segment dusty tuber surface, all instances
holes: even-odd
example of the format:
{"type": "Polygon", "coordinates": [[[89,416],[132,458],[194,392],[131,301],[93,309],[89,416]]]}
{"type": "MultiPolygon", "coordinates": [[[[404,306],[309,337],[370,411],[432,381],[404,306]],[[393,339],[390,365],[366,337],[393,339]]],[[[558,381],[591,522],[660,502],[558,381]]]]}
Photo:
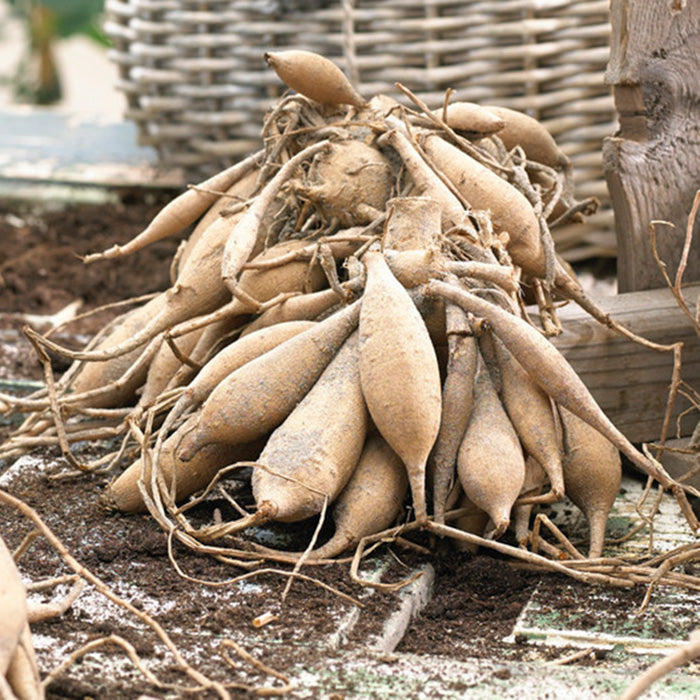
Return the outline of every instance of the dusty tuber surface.
{"type": "MultiPolygon", "coordinates": [[[[267,146],[240,176],[240,196],[213,202],[174,266],[168,289],[121,317],[97,340],[77,353],[35,333],[34,344],[75,362],[56,383],[26,398],[0,395],[5,412],[27,415],[0,449],[0,458],[25,453],[39,440],[59,446],[73,467],[113,473],[102,500],[123,511],[145,509],[182,545],[204,549],[241,566],[257,557],[289,562],[300,551],[252,551],[246,540],[263,521],[280,527],[315,518],[325,508],[338,533],[323,531],[315,556],[334,556],[401,520],[415,533],[444,518],[462,547],[477,544],[459,532],[485,534],[478,546],[514,537],[526,548],[536,508],[523,508],[522,497],[572,498],[592,521],[591,556],[600,554],[607,510],[620,484],[611,478],[603,498],[578,460],[587,452],[555,429],[555,412],[564,405],[621,449],[642,470],[681,497],[676,483],[616,431],[545,336],[558,330],[550,292],[575,289],[576,281],[555,262],[545,214],[560,202],[544,199],[536,180],[543,173],[562,186],[547,189],[544,197],[563,191],[567,174],[555,151],[541,155],[518,121],[499,111],[492,125],[457,123],[422,108],[420,100],[399,110],[389,100],[345,96],[331,71],[331,89],[316,72],[326,61],[292,52],[268,53],[267,60],[297,93],[273,105],[263,126],[267,146]],[[214,521],[196,522],[182,514],[199,503],[199,493],[234,472],[244,481],[248,496],[214,521]],[[309,324],[249,355],[244,347],[257,333],[289,322],[309,324]],[[74,444],[116,438],[123,444],[85,466],[72,453],[74,444]],[[535,327],[523,312],[521,282],[538,286],[542,328],[535,327]],[[484,148],[457,133],[479,134],[508,135],[497,150],[484,148]],[[366,456],[381,463],[387,489],[364,478],[366,456]],[[534,478],[527,479],[526,461],[538,460],[547,476],[534,478]],[[155,364],[161,347],[171,350],[168,363],[155,364]],[[145,390],[149,373],[162,388],[145,390]],[[497,340],[490,351],[484,335],[493,332],[497,340]],[[537,402],[540,419],[526,409],[537,402]],[[184,341],[201,328],[195,344],[184,341]],[[228,369],[221,357],[237,358],[228,369]]],[[[123,246],[90,257],[92,270],[132,248],[123,246]]]]}

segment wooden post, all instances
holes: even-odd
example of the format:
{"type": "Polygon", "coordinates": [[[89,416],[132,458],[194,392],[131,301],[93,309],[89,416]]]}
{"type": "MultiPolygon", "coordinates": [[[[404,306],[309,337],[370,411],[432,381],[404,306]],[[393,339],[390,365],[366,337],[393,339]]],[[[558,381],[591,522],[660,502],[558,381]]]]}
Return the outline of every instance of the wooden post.
{"type": "MultiPolygon", "coordinates": [[[[688,217],[695,193],[700,187],[700,0],[611,0],[612,39],[606,82],[612,86],[620,124],[618,134],[605,140],[603,147],[604,167],[615,215],[618,240],[618,285],[621,292],[664,287],[663,279],[653,258],[650,240],[650,222],[664,219],[676,227],[657,225],[657,244],[661,259],[666,263],[672,277],[675,272],[683,245],[688,217]]],[[[700,221],[695,221],[693,246],[684,280],[690,282],[700,281],[700,221]]]]}

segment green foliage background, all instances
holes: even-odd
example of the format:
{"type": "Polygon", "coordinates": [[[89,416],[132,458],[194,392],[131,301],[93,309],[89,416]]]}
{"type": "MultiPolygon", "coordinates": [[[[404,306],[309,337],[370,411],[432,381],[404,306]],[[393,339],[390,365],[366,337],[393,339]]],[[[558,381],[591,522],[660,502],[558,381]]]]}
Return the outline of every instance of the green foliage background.
{"type": "Polygon", "coordinates": [[[17,12],[25,16],[33,5],[44,5],[53,11],[56,22],[56,34],[60,37],[66,37],[76,34],[82,34],[87,35],[102,44],[107,45],[108,41],[103,32],[100,25],[102,13],[104,8],[104,0],[6,0],[17,12]]]}

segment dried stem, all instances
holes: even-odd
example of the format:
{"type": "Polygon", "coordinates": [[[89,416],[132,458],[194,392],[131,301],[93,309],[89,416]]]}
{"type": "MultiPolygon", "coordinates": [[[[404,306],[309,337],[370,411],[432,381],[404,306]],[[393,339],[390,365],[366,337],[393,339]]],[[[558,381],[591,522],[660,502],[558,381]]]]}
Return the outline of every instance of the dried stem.
{"type": "Polygon", "coordinates": [[[665,675],[694,659],[700,654],[700,630],[696,630],[691,634],[687,643],[664,658],[655,663],[642,674],[619,696],[619,700],[634,700],[647,690],[652,684],[665,675]]]}
{"type": "Polygon", "coordinates": [[[257,696],[262,697],[282,696],[285,695],[293,690],[293,686],[287,676],[273,669],[251,655],[238,644],[231,639],[224,639],[221,643],[220,650],[223,657],[229,665],[234,666],[232,661],[226,652],[227,649],[233,649],[239,657],[261,672],[282,681],[284,685],[280,688],[268,687],[254,687],[247,685],[236,685],[235,688],[254,692],[257,696]]]}

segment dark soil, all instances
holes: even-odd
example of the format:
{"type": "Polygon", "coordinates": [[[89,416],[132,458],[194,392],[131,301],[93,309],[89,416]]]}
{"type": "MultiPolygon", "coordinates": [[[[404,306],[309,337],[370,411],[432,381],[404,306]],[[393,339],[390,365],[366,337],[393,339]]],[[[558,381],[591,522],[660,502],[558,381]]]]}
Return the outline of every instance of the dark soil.
{"type": "MultiPolygon", "coordinates": [[[[249,684],[272,682],[241,662],[233,670],[224,664],[212,639],[228,635],[244,643],[255,642],[250,652],[282,673],[294,666],[312,668],[326,664],[341,652],[324,649],[318,642],[337,629],[339,620],[351,609],[351,604],[313,582],[296,580],[282,604],[287,577],[279,573],[255,574],[246,585],[207,586],[200,582],[221,582],[245,572],[174,542],[171,560],[166,536],[151,516],[113,514],[102,508],[98,498],[109,477],[96,475],[56,480],[40,468],[48,462],[52,473],[66,470],[55,452],[39,451],[7,489],[37,511],[74,557],[83,565],[162,624],[197,669],[219,680],[246,677],[249,684]],[[279,619],[256,631],[251,621],[263,612],[273,612],[279,619]]],[[[169,196],[147,200],[132,197],[118,205],[84,206],[44,214],[0,206],[0,334],[0,379],[39,379],[42,373],[28,346],[19,335],[6,334],[26,321],[16,313],[51,314],[80,298],[86,309],[165,288],[177,240],[159,243],[126,260],[85,266],[74,255],[99,250],[128,239],[143,228],[169,196]]],[[[563,579],[525,571],[498,557],[455,552],[447,543],[438,543],[432,556],[394,548],[394,562],[382,580],[398,580],[406,575],[406,567],[431,562],[436,570],[435,594],[396,651],[464,659],[476,656],[493,659],[519,659],[523,648],[503,641],[536,585],[550,589],[554,601],[563,579]]],[[[90,614],[78,605],[58,618],[33,625],[33,633],[70,641],[66,654],[89,640],[116,633],[128,640],[162,680],[188,684],[154,633],[131,613],[117,613],[104,602],[104,613],[90,614]]],[[[130,698],[166,695],[134,672],[125,676],[77,665],[49,686],[48,698],[130,698]]],[[[366,590],[351,581],[348,564],[304,568],[304,573],[366,603],[343,649],[361,649],[370,637],[380,633],[387,614],[398,606],[397,594],[378,593],[365,598],[366,590]]],[[[20,563],[25,580],[35,581],[71,571],[53,547],[43,538],[36,540],[20,563]]],[[[32,529],[28,519],[3,504],[0,509],[3,536],[12,549],[32,529]]],[[[114,311],[84,320],[69,330],[88,336],[100,328],[114,311]]],[[[217,507],[226,518],[228,504],[221,499],[206,502],[192,518],[211,517],[217,507]]],[[[44,674],[52,668],[51,655],[39,648],[38,657],[44,674]]],[[[297,533],[297,547],[308,541],[309,527],[301,526],[297,533]]],[[[567,648],[541,652],[541,659],[567,654],[567,648]]],[[[339,689],[336,697],[352,697],[352,687],[339,689]]],[[[249,691],[233,691],[236,697],[250,697],[249,691]]],[[[200,692],[196,697],[214,697],[213,693],[200,692]]],[[[0,463],[0,474],[10,465],[0,463]]]]}
{"type": "MultiPolygon", "coordinates": [[[[8,491],[36,510],[73,556],[112,589],[129,599],[124,590],[140,592],[133,604],[148,611],[167,630],[180,650],[189,650],[195,637],[206,651],[194,657],[198,669],[215,679],[230,680],[232,675],[214,649],[205,648],[212,635],[229,636],[243,643],[254,640],[256,656],[282,673],[300,665],[311,668],[326,663],[335,654],[313,645],[331,634],[352,605],[312,582],[295,581],[284,604],[282,600],[286,577],[273,573],[256,575],[245,589],[231,585],[219,591],[179,576],[167,554],[167,537],[151,516],[114,514],[103,509],[98,498],[107,480],[94,475],[57,481],[29,466],[19,478],[12,481],[8,491]],[[280,618],[255,633],[251,621],[268,610],[280,618]],[[152,610],[153,601],[163,606],[162,611],[152,610]]],[[[524,648],[502,642],[542,575],[517,570],[511,564],[488,555],[474,556],[445,549],[436,557],[395,549],[396,561],[383,576],[384,581],[400,581],[406,574],[405,564],[415,567],[430,562],[436,569],[435,596],[410,629],[397,651],[436,655],[452,658],[517,659],[524,648]]],[[[77,605],[59,618],[32,625],[33,633],[70,640],[72,649],[90,640],[116,633],[130,642],[144,660],[153,664],[160,679],[183,684],[185,678],[176,669],[154,633],[129,614],[94,616],[77,605]]],[[[303,573],[365,602],[359,620],[342,649],[362,648],[372,636],[380,634],[386,617],[397,606],[397,593],[377,593],[366,598],[364,590],[350,579],[347,563],[332,566],[306,567],[303,573]]],[[[78,667],[50,687],[49,698],[80,697],[136,697],[157,692],[138,677],[126,679],[107,675],[86,680],[78,667]]],[[[175,543],[173,557],[183,574],[199,581],[218,582],[245,573],[175,543]]],[[[39,538],[21,560],[21,571],[27,580],[36,581],[71,572],[47,540],[39,538]]],[[[31,529],[30,521],[5,506],[0,506],[3,535],[10,547],[16,547],[31,529]]],[[[555,596],[559,577],[543,577],[555,596]]],[[[542,658],[560,656],[563,650],[542,653],[542,658]]],[[[206,506],[209,512],[223,504],[213,501],[206,506]]],[[[47,673],[52,665],[44,658],[42,670],[47,673]]],[[[56,458],[44,457],[55,465],[56,458]]],[[[300,531],[297,546],[303,543],[300,531]]],[[[270,567],[284,571],[287,567],[270,567]]]]}
{"type": "MultiPolygon", "coordinates": [[[[117,243],[124,243],[140,232],[172,196],[169,192],[145,197],[125,196],[116,204],[57,207],[52,211],[33,210],[25,206],[0,203],[0,269],[1,279],[0,312],[16,312],[38,314],[54,313],[76,299],[83,300],[85,310],[162,289],[167,285],[170,261],[179,242],[177,238],[157,242],[132,256],[85,265],[78,256],[103,250],[117,243]]],[[[99,328],[103,322],[95,321],[92,328],[99,328]]],[[[86,322],[82,328],[86,333],[90,328],[86,322]]]]}
{"type": "MultiPolygon", "coordinates": [[[[125,195],[115,204],[55,207],[49,211],[0,201],[0,331],[19,331],[27,323],[40,330],[46,330],[38,320],[25,318],[25,314],[53,315],[76,300],[81,300],[80,314],[111,304],[164,289],[168,286],[170,262],[180,241],[176,238],[158,242],[134,255],[120,260],[106,260],[86,266],[78,256],[103,250],[117,243],[124,243],[140,232],[173,194],[166,192],[146,196],[125,195]]],[[[13,344],[0,343],[0,378],[41,379],[41,369],[29,344],[23,336],[13,344]],[[15,370],[14,375],[8,372],[8,365],[15,370]]],[[[66,327],[67,334],[59,334],[54,338],[69,345],[75,333],[86,339],[98,331],[110,320],[129,307],[99,311],[66,327]]],[[[67,361],[55,358],[58,373],[66,368],[67,361]]]]}

